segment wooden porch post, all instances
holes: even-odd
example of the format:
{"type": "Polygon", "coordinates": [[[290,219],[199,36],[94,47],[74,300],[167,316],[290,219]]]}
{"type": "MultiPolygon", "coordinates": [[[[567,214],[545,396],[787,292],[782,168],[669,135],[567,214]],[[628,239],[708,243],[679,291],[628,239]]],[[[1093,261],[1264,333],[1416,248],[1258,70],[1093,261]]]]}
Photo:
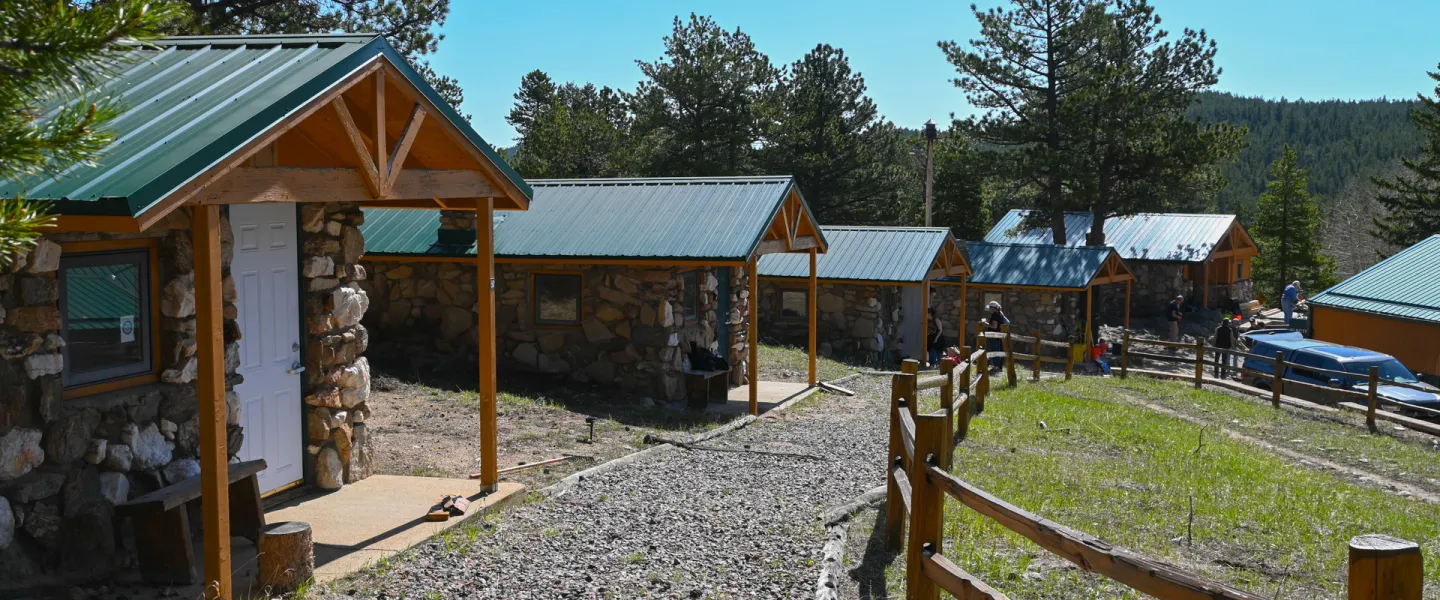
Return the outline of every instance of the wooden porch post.
{"type": "Polygon", "coordinates": [[[1086,313],[1084,338],[1088,356],[1088,349],[1093,345],[1093,341],[1092,337],[1094,308],[1092,303],[1093,297],[1092,293],[1093,289],[1093,284],[1086,286],[1086,313]]]}
{"type": "Polygon", "coordinates": [[[1210,262],[1206,261],[1201,263],[1201,292],[1202,308],[1210,308],[1208,303],[1209,295],[1208,274],[1210,262]]]}
{"type": "Polygon", "coordinates": [[[495,274],[493,255],[493,198],[476,199],[476,211],[475,220],[477,240],[477,340],[479,360],[479,379],[478,383],[480,415],[481,459],[481,483],[489,492],[498,489],[498,442],[496,398],[497,390],[495,316],[496,307],[495,274]]]}
{"type": "MultiPolygon", "coordinates": [[[[962,279],[960,287],[959,314],[957,322],[958,328],[957,346],[959,346],[962,352],[965,353],[964,344],[967,338],[966,325],[966,320],[967,314],[966,310],[967,292],[967,283],[965,279],[962,279]]],[[[964,277],[968,278],[968,275],[964,277]]]]}
{"type": "Polygon", "coordinates": [[[227,415],[224,373],[222,274],[220,239],[220,205],[195,205],[193,217],[192,242],[194,250],[197,348],[197,375],[201,473],[205,598],[232,599],[228,476],[227,415]]]}
{"type": "Polygon", "coordinates": [[[749,271],[747,280],[749,289],[748,307],[749,321],[747,326],[748,350],[748,386],[749,414],[758,416],[758,306],[759,298],[758,271],[758,254],[751,257],[749,263],[749,271]]]}
{"type": "Polygon", "coordinates": [[[1124,310],[1124,327],[1127,331],[1130,327],[1131,293],[1131,291],[1133,280],[1126,280],[1126,281],[1124,310]]]}
{"type": "Polygon", "coordinates": [[[809,322],[809,370],[808,377],[809,385],[813,386],[817,384],[817,303],[817,249],[812,247],[809,251],[809,285],[807,313],[809,322]]]}

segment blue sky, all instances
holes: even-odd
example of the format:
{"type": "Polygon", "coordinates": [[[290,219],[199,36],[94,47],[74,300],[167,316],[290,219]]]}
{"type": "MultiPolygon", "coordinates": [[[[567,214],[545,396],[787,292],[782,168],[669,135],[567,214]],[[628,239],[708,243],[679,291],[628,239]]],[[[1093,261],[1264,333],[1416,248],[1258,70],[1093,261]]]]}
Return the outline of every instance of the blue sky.
{"type": "MultiPolygon", "coordinates": [[[[966,2],[923,0],[737,0],[683,3],[654,0],[543,0],[536,2],[490,2],[451,0],[452,14],[441,31],[447,36],[431,60],[438,72],[459,79],[465,90],[464,110],[487,141],[504,147],[513,143],[514,130],[504,121],[523,73],[539,68],[559,81],[587,82],[630,90],[641,77],[634,61],[659,59],[674,15],[693,12],[714,17],[725,28],[741,27],[777,65],[792,63],[820,42],[844,48],[884,115],[903,126],[916,127],[931,117],[942,123],[951,112],[964,116],[972,111],[962,95],[950,82],[954,72],[935,45],[938,40],[969,41],[979,30],[966,2]]],[[[1167,29],[1202,28],[1219,43],[1218,63],[1224,71],[1217,89],[1252,96],[1316,99],[1344,98],[1409,97],[1434,87],[1424,73],[1440,63],[1440,37],[1433,30],[1440,17],[1440,3],[1433,0],[1340,1],[1336,0],[1152,0],[1167,29]]]]}

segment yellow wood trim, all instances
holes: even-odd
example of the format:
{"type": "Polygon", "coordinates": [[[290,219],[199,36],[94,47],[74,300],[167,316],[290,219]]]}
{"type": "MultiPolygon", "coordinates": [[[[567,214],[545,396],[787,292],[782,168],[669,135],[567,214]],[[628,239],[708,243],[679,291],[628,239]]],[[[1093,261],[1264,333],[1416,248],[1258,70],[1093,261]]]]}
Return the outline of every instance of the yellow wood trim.
{"type": "MultiPolygon", "coordinates": [[[[478,378],[481,468],[480,477],[483,488],[492,491],[498,490],[498,445],[496,345],[496,315],[497,295],[493,254],[493,227],[476,227],[477,255],[474,260],[477,268],[477,298],[478,378]]],[[[487,198],[477,200],[475,206],[478,223],[492,223],[494,206],[493,201],[487,198]]]]}
{"type": "Polygon", "coordinates": [[[330,101],[360,81],[376,72],[387,61],[381,56],[376,56],[353,72],[343,80],[330,88],[328,92],[316,98],[265,133],[253,139],[232,153],[228,157],[146,209],[136,217],[141,231],[148,228],[178,207],[188,202],[191,197],[234,168],[243,165],[256,151],[273,143],[283,135],[324,107],[329,105],[330,101]]]}
{"type": "MultiPolygon", "coordinates": [[[[345,132],[355,152],[362,180],[373,198],[382,198],[388,195],[374,160],[360,131],[349,111],[343,95],[338,95],[331,101],[331,105],[345,132]]],[[[384,142],[378,142],[376,147],[383,147],[384,142]]]]}
{"type": "Polygon", "coordinates": [[[135,239],[86,241],[80,242],[64,242],[60,243],[62,254],[82,253],[140,249],[158,249],[158,238],[137,238],[135,239]]]}
{"type": "Polygon", "coordinates": [[[385,91],[386,77],[384,71],[377,71],[373,76],[374,87],[375,121],[374,151],[371,155],[376,174],[378,187],[384,196],[389,196],[390,182],[394,180],[390,173],[391,168],[387,163],[387,143],[385,97],[385,91]]]}
{"type": "Polygon", "coordinates": [[[749,319],[746,338],[748,355],[747,368],[748,386],[748,413],[758,417],[758,348],[759,344],[758,327],[758,305],[760,296],[759,287],[760,279],[758,271],[758,255],[754,255],[749,261],[747,286],[749,291],[748,306],[749,319]]]}
{"type": "Polygon", "coordinates": [[[378,205],[407,201],[421,201],[421,207],[428,207],[438,199],[464,199],[471,204],[474,198],[494,196],[495,192],[482,173],[471,170],[422,169],[400,169],[392,173],[393,189],[388,187],[380,197],[370,192],[369,171],[348,168],[284,167],[238,167],[195,196],[194,202],[202,204],[297,203],[355,202],[378,205]]]}
{"type": "MultiPolygon", "coordinates": [[[[819,283],[823,284],[840,285],[896,286],[905,287],[911,287],[924,285],[920,282],[903,282],[868,280],[831,279],[823,278],[817,278],[819,283]]],[[[759,276],[760,281],[778,282],[795,282],[795,285],[803,285],[806,279],[797,277],[763,276],[759,276]]]]}
{"type": "MultiPolygon", "coordinates": [[[[67,400],[105,393],[118,390],[145,385],[155,384],[160,380],[157,373],[148,373],[142,375],[98,383],[75,388],[65,389],[62,393],[62,398],[67,400]]],[[[156,347],[160,344],[152,344],[156,347]]]]}
{"type": "Polygon", "coordinates": [[[260,495],[262,499],[268,498],[295,488],[299,487],[304,484],[303,478],[278,487],[260,495]]]}
{"type": "Polygon", "coordinates": [[[808,339],[808,382],[812,387],[818,383],[817,359],[818,338],[817,323],[817,300],[818,288],[817,265],[818,250],[813,248],[809,251],[809,272],[808,285],[806,290],[807,298],[807,313],[809,334],[808,339]]]}
{"type": "Polygon", "coordinates": [[[530,322],[534,327],[547,329],[580,329],[584,318],[584,273],[580,271],[539,269],[529,271],[527,292],[530,311],[530,322]],[[579,278],[581,295],[576,297],[576,304],[577,314],[574,323],[541,323],[539,319],[538,294],[535,280],[537,275],[575,276],[579,278]]]}
{"type": "Polygon", "coordinates": [[[131,217],[115,216],[60,215],[47,226],[39,228],[40,233],[94,232],[109,233],[137,233],[141,231],[138,221],[131,217]]]}
{"type": "Polygon", "coordinates": [[[221,278],[220,215],[218,205],[195,208],[192,234],[195,259],[196,330],[198,371],[196,379],[197,391],[202,495],[208,500],[202,503],[202,524],[205,566],[202,583],[206,589],[213,589],[217,598],[231,598],[231,558],[226,421],[227,417],[224,369],[221,278]]]}
{"type": "Polygon", "coordinates": [[[415,104],[399,141],[390,157],[390,169],[387,175],[387,188],[393,188],[399,175],[403,170],[403,164],[419,132],[427,113],[419,104],[415,104]]]}
{"type": "Polygon", "coordinates": [[[161,317],[160,298],[161,290],[159,272],[159,238],[138,238],[123,240],[107,240],[60,243],[62,255],[143,249],[148,251],[150,307],[148,316],[151,342],[152,364],[150,373],[119,380],[69,389],[62,393],[63,399],[75,398],[158,382],[162,367],[163,354],[160,341],[160,321],[161,317]]]}

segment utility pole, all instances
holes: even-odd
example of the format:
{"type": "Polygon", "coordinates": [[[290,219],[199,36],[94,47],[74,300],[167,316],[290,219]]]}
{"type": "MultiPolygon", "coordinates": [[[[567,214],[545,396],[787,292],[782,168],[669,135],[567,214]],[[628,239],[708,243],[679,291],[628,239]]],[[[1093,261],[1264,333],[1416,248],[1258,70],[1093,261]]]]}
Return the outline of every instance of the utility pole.
{"type": "Polygon", "coordinates": [[[931,119],[925,123],[923,134],[926,140],[926,159],[925,200],[925,226],[932,227],[933,195],[933,150],[938,134],[936,123],[931,119]]]}

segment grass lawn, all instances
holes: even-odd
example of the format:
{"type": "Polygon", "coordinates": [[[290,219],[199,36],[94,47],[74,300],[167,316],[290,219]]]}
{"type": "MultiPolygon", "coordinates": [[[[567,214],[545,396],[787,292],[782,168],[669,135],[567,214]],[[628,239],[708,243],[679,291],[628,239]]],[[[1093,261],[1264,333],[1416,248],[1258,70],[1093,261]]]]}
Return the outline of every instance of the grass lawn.
{"type": "MultiPolygon", "coordinates": [[[[1182,385],[1145,382],[1077,381],[1024,383],[1014,390],[997,389],[984,415],[972,421],[970,437],[955,449],[955,474],[1019,506],[1105,540],[1271,598],[1343,598],[1348,539],[1361,533],[1384,533],[1419,542],[1432,566],[1440,549],[1440,511],[1434,506],[1351,482],[1331,473],[1294,464],[1255,446],[1115,397],[1116,390],[1163,402],[1192,402],[1237,411],[1247,410],[1213,394],[1186,392],[1182,385]]],[[[1141,597],[1129,589],[1080,570],[952,500],[946,505],[946,556],[1014,598],[1083,598],[1141,597]]],[[[1370,442],[1350,441],[1345,448],[1377,453],[1404,452],[1394,439],[1346,430],[1370,442]]],[[[1440,568],[1427,570],[1427,598],[1440,598],[1440,568]]],[[[1321,423],[1304,423],[1286,427],[1305,427],[1307,436],[1326,427],[1321,423]]],[[[1343,435],[1326,430],[1330,443],[1339,444],[1343,435]]],[[[1257,413],[1247,417],[1259,422],[1268,417],[1257,413]]]]}
{"type": "MultiPolygon", "coordinates": [[[[808,381],[808,354],[806,348],[761,344],[758,349],[758,363],[761,380],[774,381],[808,381]]],[[[875,368],[898,368],[898,365],[879,367],[857,363],[851,363],[820,356],[816,358],[819,381],[831,381],[864,370],[875,368]]]]}

